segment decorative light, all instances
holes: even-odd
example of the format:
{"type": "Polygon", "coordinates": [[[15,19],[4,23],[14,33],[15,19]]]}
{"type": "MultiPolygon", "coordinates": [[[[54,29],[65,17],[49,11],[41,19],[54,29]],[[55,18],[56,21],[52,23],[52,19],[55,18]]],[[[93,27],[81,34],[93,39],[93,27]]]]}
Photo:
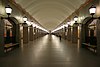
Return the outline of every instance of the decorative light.
{"type": "Polygon", "coordinates": [[[93,16],[96,12],[96,8],[93,4],[89,9],[90,15],[92,15],[93,16]]]}
{"type": "Polygon", "coordinates": [[[32,26],[33,22],[32,20],[30,24],[31,24],[32,26]]]}
{"type": "MultiPolygon", "coordinates": [[[[70,22],[70,26],[73,26],[73,24],[75,23],[75,21],[72,21],[70,22]]],[[[78,22],[76,21],[76,22],[78,22]]]]}
{"type": "Polygon", "coordinates": [[[78,19],[78,17],[76,15],[74,18],[75,23],[78,19]]]}
{"type": "Polygon", "coordinates": [[[27,20],[27,17],[25,15],[23,18],[24,22],[28,21],[27,20]]]}
{"type": "Polygon", "coordinates": [[[69,20],[67,23],[69,26],[71,24],[69,20]]]}
{"type": "Polygon", "coordinates": [[[35,27],[36,27],[35,23],[32,22],[32,26],[35,27]]]}
{"type": "Polygon", "coordinates": [[[68,27],[68,24],[65,24],[65,27],[68,27]]]}
{"type": "Polygon", "coordinates": [[[62,25],[62,28],[65,28],[65,25],[62,25]]]}
{"type": "Polygon", "coordinates": [[[10,5],[9,5],[5,7],[6,12],[8,16],[12,13],[12,7],[11,9],[10,5]]]}
{"type": "Polygon", "coordinates": [[[26,23],[29,25],[27,26],[31,26],[32,25],[30,21],[26,21],[26,23]]]}

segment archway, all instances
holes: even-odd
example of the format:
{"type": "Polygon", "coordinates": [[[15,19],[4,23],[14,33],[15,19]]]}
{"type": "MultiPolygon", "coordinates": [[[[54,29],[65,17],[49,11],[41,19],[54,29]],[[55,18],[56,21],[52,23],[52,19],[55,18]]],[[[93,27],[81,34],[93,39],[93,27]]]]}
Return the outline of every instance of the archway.
{"type": "Polygon", "coordinates": [[[4,30],[2,31],[3,33],[3,40],[4,38],[3,43],[5,45],[1,46],[4,47],[4,52],[7,52],[17,47],[19,47],[20,41],[20,33],[19,29],[20,31],[19,23],[16,18],[12,17],[8,17],[10,18],[6,18],[2,19],[2,21],[4,24],[3,23],[4,30]]]}
{"type": "Polygon", "coordinates": [[[96,50],[97,46],[97,37],[96,32],[97,28],[96,30],[97,24],[97,19],[95,18],[88,17],[84,19],[82,24],[81,33],[81,40],[82,46],[87,48],[91,50],[92,51],[96,52],[97,48],[96,50]]]}

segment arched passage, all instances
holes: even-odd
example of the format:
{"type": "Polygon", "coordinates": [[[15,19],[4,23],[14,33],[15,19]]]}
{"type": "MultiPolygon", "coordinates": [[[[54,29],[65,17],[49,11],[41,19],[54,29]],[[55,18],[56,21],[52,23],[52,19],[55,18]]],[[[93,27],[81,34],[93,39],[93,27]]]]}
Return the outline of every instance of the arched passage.
{"type": "Polygon", "coordinates": [[[2,53],[5,52],[7,52],[19,46],[20,42],[20,36],[19,32],[20,34],[19,30],[20,28],[19,27],[19,23],[16,18],[12,17],[7,17],[9,18],[5,18],[1,19],[0,28],[2,29],[0,31],[4,33],[1,33],[0,39],[1,37],[2,41],[0,44],[1,44],[0,48],[1,48],[2,53]]]}
{"type": "Polygon", "coordinates": [[[96,33],[97,29],[97,19],[95,18],[88,17],[84,19],[82,24],[81,33],[81,42],[83,47],[85,44],[85,47],[91,50],[92,48],[92,51],[96,52],[97,44],[97,37],[96,33]]]}

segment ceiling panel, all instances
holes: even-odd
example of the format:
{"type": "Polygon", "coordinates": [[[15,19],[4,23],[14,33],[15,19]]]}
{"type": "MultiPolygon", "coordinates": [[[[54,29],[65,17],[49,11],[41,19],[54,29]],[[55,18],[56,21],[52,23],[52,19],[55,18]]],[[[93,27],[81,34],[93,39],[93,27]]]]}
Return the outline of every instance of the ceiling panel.
{"type": "Polygon", "coordinates": [[[53,29],[61,23],[62,23],[63,19],[64,20],[70,15],[77,9],[79,8],[81,4],[82,4],[87,0],[15,0],[16,2],[17,3],[21,5],[23,9],[24,8],[27,12],[31,13],[29,14],[31,15],[44,27],[48,30],[52,30],[53,29]]]}

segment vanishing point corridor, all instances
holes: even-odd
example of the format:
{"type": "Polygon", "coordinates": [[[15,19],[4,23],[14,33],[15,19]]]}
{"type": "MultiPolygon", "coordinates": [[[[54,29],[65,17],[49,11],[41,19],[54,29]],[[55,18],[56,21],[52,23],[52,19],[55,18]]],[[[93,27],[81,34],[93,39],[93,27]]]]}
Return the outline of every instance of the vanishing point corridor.
{"type": "Polygon", "coordinates": [[[0,0],[0,67],[100,67],[100,0],[0,0]]]}
{"type": "Polygon", "coordinates": [[[100,67],[100,57],[93,53],[83,48],[82,47],[81,49],[79,44],[73,44],[70,42],[69,42],[66,40],[61,39],[61,42],[59,38],[60,37],[58,37],[54,35],[45,35],[45,36],[35,40],[32,42],[31,42],[28,44],[21,45],[21,47],[7,53],[6,54],[5,56],[1,57],[0,58],[0,67],[100,67]]]}

